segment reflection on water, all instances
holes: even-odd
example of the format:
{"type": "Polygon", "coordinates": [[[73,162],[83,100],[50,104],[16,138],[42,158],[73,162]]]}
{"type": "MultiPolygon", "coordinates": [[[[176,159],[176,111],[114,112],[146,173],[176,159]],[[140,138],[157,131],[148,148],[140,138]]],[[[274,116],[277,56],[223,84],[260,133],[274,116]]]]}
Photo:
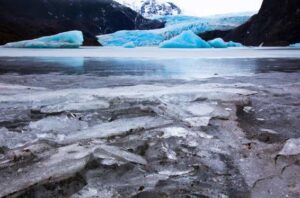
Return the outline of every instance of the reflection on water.
{"type": "Polygon", "coordinates": [[[176,79],[194,79],[216,76],[236,76],[251,75],[256,73],[275,72],[295,72],[300,70],[300,59],[196,59],[198,58],[190,59],[156,60],[147,59],[113,58],[79,58],[0,58],[0,74],[8,73],[31,74],[45,74],[54,72],[57,73],[78,75],[85,74],[104,77],[105,76],[137,76],[153,78],[176,79]]]}

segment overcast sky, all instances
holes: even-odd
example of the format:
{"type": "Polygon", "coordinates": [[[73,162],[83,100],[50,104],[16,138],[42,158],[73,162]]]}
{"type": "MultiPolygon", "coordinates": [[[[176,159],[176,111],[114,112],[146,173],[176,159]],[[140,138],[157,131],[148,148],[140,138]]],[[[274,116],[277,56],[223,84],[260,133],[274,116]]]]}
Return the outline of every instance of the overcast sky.
{"type": "Polygon", "coordinates": [[[237,12],[256,11],[258,11],[262,3],[262,0],[171,0],[171,2],[175,2],[178,6],[184,10],[185,14],[190,15],[194,15],[201,16],[210,15],[221,14],[237,12]]]}

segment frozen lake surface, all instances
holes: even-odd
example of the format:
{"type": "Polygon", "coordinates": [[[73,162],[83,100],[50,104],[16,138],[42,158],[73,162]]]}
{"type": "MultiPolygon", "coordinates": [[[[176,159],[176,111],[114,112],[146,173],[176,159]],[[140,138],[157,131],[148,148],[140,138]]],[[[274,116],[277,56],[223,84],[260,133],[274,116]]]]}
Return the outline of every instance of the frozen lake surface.
{"type": "Polygon", "coordinates": [[[90,57],[113,58],[143,58],[160,59],[189,58],[299,58],[300,50],[299,48],[291,47],[286,47],[282,48],[278,47],[267,47],[239,48],[215,49],[162,49],[155,47],[143,47],[130,49],[126,48],[116,47],[82,47],[79,49],[29,49],[7,48],[0,48],[0,57],[81,57],[90,57]]]}
{"type": "Polygon", "coordinates": [[[300,193],[299,175],[300,171],[299,131],[300,107],[300,50],[291,48],[207,49],[186,50],[145,48],[128,49],[116,48],[85,48],[74,50],[54,49],[50,50],[24,49],[0,49],[0,197],[8,196],[33,197],[104,197],[237,197],[299,197],[300,193]]]}

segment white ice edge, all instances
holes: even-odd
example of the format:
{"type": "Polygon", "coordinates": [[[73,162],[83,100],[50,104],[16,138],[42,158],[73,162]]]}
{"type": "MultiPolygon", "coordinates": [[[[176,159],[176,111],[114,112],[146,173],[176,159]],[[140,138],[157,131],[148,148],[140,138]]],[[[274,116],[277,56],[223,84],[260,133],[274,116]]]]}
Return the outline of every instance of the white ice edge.
{"type": "Polygon", "coordinates": [[[215,49],[162,49],[155,47],[141,47],[130,49],[118,47],[82,47],[78,49],[30,49],[6,48],[0,47],[0,57],[75,57],[98,58],[146,58],[163,59],[186,58],[205,58],[209,59],[224,58],[300,58],[300,49],[287,47],[253,47],[249,48],[245,47],[239,48],[215,49]]]}

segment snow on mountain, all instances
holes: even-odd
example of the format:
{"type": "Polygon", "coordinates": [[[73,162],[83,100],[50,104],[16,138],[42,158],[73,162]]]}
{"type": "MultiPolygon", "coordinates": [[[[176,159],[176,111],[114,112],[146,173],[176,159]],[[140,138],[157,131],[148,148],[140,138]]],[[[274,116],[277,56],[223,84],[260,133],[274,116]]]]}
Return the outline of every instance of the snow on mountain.
{"type": "Polygon", "coordinates": [[[168,15],[177,15],[182,13],[182,11],[178,6],[171,2],[166,0],[114,0],[132,9],[141,14],[145,17],[151,17],[157,15],[163,15],[161,16],[168,15]]]}
{"type": "Polygon", "coordinates": [[[198,17],[178,15],[179,16],[159,16],[154,18],[166,23],[165,28],[149,30],[120,31],[110,34],[103,35],[97,36],[99,43],[104,46],[122,46],[128,43],[134,43],[135,46],[157,46],[164,41],[168,40],[180,34],[185,31],[189,30],[197,34],[208,31],[217,30],[226,30],[231,29],[247,21],[250,16],[245,16],[219,17],[198,17]]]}

